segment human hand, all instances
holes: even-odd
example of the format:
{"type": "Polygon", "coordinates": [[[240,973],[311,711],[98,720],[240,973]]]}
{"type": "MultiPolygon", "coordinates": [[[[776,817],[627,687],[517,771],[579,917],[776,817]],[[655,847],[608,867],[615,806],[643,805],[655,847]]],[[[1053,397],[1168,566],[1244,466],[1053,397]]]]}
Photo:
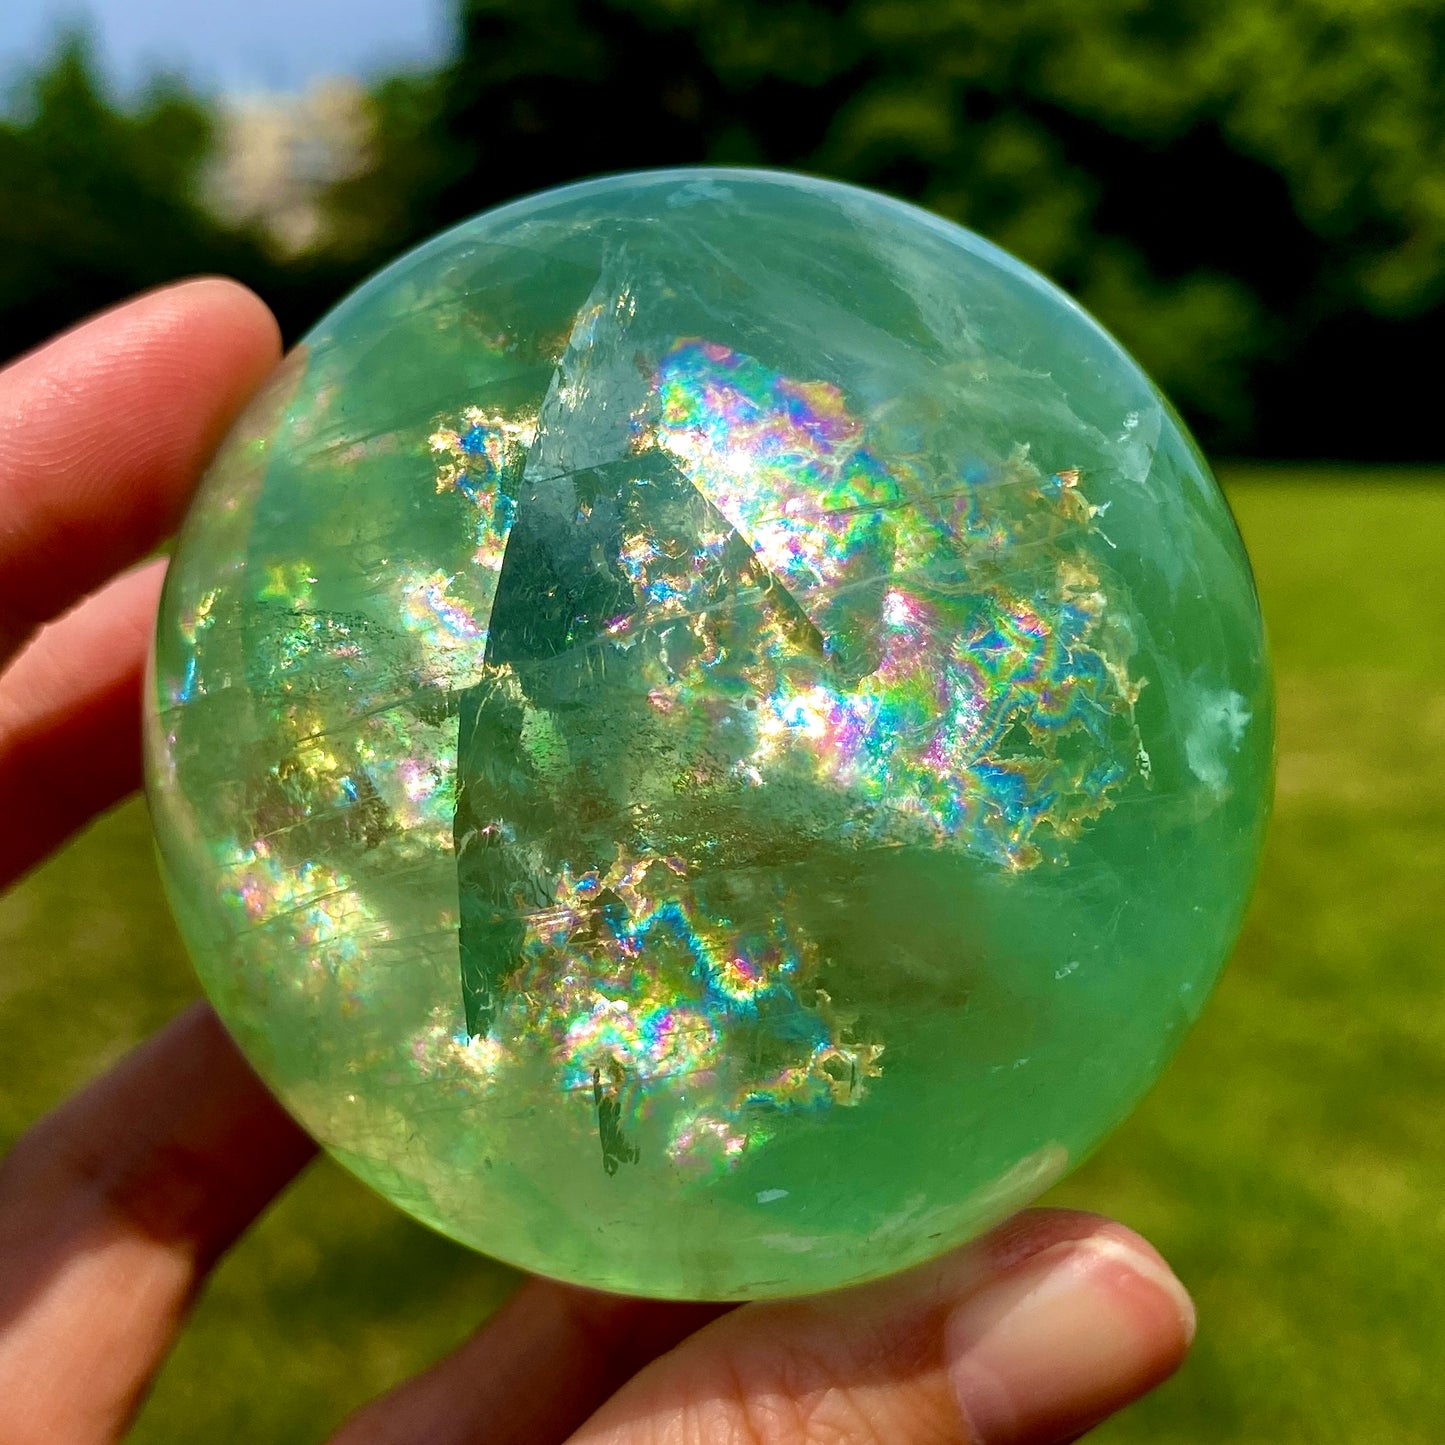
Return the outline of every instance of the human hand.
{"type": "MultiPolygon", "coordinates": [[[[532,1279],[455,1354],[352,1417],[333,1444],[660,1445],[665,1441],[720,1445],[943,1445],[1038,1445],[1070,1439],[1165,1378],[1181,1361],[1194,1327],[1190,1301],[1156,1252],[1121,1226],[1083,1213],[1031,1210],[976,1243],[899,1277],[811,1299],[719,1307],[631,1301],[532,1279]]],[[[278,357],[277,328],[259,300],[235,284],[207,279],[164,290],[102,316],[0,371],[0,667],[0,843],[1,888],[140,781],[139,688],[164,564],[133,566],[175,528],[192,487],[223,430],[278,357]]],[[[0,1442],[92,1445],[121,1437],[210,1266],[311,1156],[314,1148],[249,1071],[209,1009],[199,1004],[29,1131],[0,1166],[0,1442]]]]}

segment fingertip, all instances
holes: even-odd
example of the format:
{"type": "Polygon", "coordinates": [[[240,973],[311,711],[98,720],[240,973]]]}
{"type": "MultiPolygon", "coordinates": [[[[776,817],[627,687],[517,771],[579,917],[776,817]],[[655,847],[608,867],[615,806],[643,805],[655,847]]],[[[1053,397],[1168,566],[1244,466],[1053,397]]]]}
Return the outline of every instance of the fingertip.
{"type": "MultiPolygon", "coordinates": [[[[89,363],[125,388],[138,390],[137,402],[161,439],[178,447],[177,464],[194,466],[205,457],[195,453],[195,440],[207,451],[281,357],[282,341],[279,325],[266,303],[242,283],[220,276],[203,276],[173,283],[139,296],[92,319],[79,330],[91,344],[89,363]],[[199,425],[188,430],[183,420],[188,414],[199,425]]],[[[79,366],[75,347],[66,347],[66,365],[79,366]]]]}
{"type": "MultiPolygon", "coordinates": [[[[279,324],[266,302],[254,291],[235,279],[218,275],[202,275],[171,283],[148,296],[152,299],[165,298],[184,311],[194,309],[206,315],[217,325],[225,327],[236,341],[254,348],[257,362],[268,367],[274,365],[282,350],[282,336],[279,324]]],[[[144,303],[148,297],[141,296],[136,303],[144,303]]]]}
{"type": "Polygon", "coordinates": [[[283,346],[279,324],[262,297],[237,280],[219,275],[204,275],[169,282],[126,298],[81,319],[8,363],[8,370],[21,377],[48,363],[56,353],[70,353],[77,338],[104,343],[104,353],[137,345],[145,346],[171,333],[187,331],[196,325],[218,328],[220,335],[237,346],[243,360],[249,352],[258,366],[273,366],[283,346]]]}
{"type": "Polygon", "coordinates": [[[978,1445],[1031,1445],[1073,1438],[1162,1382],[1181,1365],[1195,1333],[1195,1313],[1189,1294],[1154,1249],[1123,1226],[1100,1220],[1088,1232],[1053,1242],[997,1274],[953,1308],[945,1327],[945,1353],[950,1382],[960,1411],[978,1445]]]}
{"type": "Polygon", "coordinates": [[[1087,1239],[1099,1233],[1120,1232],[1134,1239],[1132,1232],[1108,1217],[1093,1212],[1066,1208],[1034,1208],[1013,1215],[981,1238],[968,1252],[981,1254],[991,1272],[1003,1272],[1055,1245],[1087,1239]]]}
{"type": "Polygon", "coordinates": [[[1094,1212],[1067,1208],[1034,1208],[1016,1214],[982,1238],[973,1249],[983,1252],[989,1273],[1000,1273],[1057,1245],[1098,1240],[1124,1250],[1159,1273],[1173,1279],[1172,1271],[1166,1260],[1148,1240],[1118,1220],[1094,1212]]]}

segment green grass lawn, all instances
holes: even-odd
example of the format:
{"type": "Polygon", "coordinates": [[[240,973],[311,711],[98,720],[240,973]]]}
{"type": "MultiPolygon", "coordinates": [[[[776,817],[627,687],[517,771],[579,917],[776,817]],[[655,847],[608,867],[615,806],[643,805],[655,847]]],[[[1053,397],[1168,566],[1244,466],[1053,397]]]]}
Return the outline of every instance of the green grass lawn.
{"type": "MultiPolygon", "coordinates": [[[[1195,1356],[1176,1380],[1094,1437],[1103,1442],[1257,1442],[1261,1445],[1439,1442],[1445,1400],[1445,980],[1445,477],[1294,471],[1233,473],[1229,492],[1255,561],[1279,674],[1280,765],[1276,812],[1259,892],[1234,961],[1201,1023],[1138,1114],[1053,1199],[1113,1213],[1153,1237],[1198,1296],[1202,1321],[1195,1356]]],[[[137,1427],[141,1442],[313,1442],[354,1405],[447,1348],[487,1313],[510,1283],[506,1272],[412,1225],[331,1165],[317,1165],[220,1269],[137,1427]]],[[[127,804],[0,904],[0,1144],[167,1017],[195,990],[157,888],[142,809],[127,804]]]]}

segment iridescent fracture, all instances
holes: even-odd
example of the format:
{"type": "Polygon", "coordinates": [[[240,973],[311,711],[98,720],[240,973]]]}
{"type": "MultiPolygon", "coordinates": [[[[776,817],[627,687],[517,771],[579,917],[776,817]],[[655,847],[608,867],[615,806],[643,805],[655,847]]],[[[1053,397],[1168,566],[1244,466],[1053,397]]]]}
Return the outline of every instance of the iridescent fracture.
{"type": "Polygon", "coordinates": [[[678,458],[689,480],[729,521],[820,631],[826,668],[778,667],[756,716],[749,777],[796,750],[807,752],[820,779],[858,792],[871,815],[861,831],[869,842],[957,841],[1025,867],[1041,857],[1033,836],[1044,825],[1066,837],[1101,810],[1142,758],[1132,714],[1137,688],[1126,673],[1132,638],[1103,620],[1124,614],[1105,591],[1101,548],[1075,469],[1044,478],[1022,448],[995,469],[974,457],[955,476],[896,473],[868,449],[864,426],[849,414],[838,387],[775,376],[751,359],[712,344],[686,343],[668,352],[659,371],[661,418],[656,443],[678,458]],[[1060,748],[1071,733],[1080,746],[1060,748]]]}
{"type": "Polygon", "coordinates": [[[338,1157],[423,1219],[520,1264],[602,1287],[727,1299],[835,1285],[918,1260],[1020,1205],[1131,1105],[1195,1010],[1232,937],[1257,852],[1268,782],[1270,698],[1248,570],[1220,498],[1172,417],[1115,344],[1035,276],[967,234],[870,194],[784,176],[680,173],[616,179],[519,203],[438,240],[367,286],[318,328],[222,451],[182,540],[163,606],[148,740],[153,800],[169,888],[207,988],[257,1066],[338,1157]]]}

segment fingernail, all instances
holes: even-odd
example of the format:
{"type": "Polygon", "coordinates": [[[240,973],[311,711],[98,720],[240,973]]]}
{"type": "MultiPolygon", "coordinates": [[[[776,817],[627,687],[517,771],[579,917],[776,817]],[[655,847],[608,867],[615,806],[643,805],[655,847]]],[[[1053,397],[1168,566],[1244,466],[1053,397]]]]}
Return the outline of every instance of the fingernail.
{"type": "Polygon", "coordinates": [[[945,1342],[955,1397],[978,1445],[1046,1445],[1071,1439],[1163,1380],[1179,1363],[1194,1333],[1194,1308],[1182,1285],[1155,1254],[1110,1236],[1058,1244],[1021,1264],[960,1303],[947,1322],[945,1342]]]}

